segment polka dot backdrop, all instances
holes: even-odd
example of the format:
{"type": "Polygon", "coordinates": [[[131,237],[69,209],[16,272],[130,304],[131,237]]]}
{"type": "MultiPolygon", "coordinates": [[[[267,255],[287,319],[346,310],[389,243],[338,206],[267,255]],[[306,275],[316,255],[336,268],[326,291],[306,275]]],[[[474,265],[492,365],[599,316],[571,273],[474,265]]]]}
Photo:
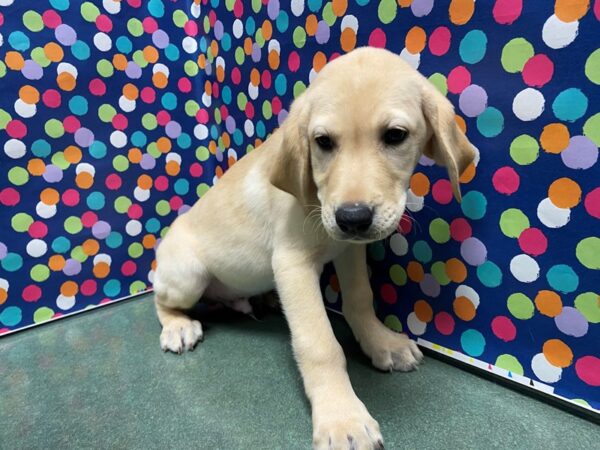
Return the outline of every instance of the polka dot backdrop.
{"type": "MultiPolygon", "coordinates": [[[[242,155],[255,149],[285,118],[292,98],[302,92],[327,61],[358,46],[388,47],[422,72],[456,107],[457,121],[478,149],[476,162],[462,175],[463,203],[455,203],[445,172],[423,157],[410,183],[409,210],[390,239],[370,246],[370,266],[379,315],[390,328],[411,334],[424,345],[590,408],[600,408],[600,355],[598,351],[600,312],[600,188],[597,175],[600,138],[600,49],[597,38],[600,1],[573,0],[526,4],[520,0],[497,0],[493,2],[413,0],[296,0],[96,1],[44,0],[37,4],[0,0],[0,136],[0,333],[5,333],[149,289],[152,283],[155,246],[176,216],[184,212],[242,155]]],[[[322,279],[326,302],[339,308],[339,284],[329,268],[322,279]]]]}

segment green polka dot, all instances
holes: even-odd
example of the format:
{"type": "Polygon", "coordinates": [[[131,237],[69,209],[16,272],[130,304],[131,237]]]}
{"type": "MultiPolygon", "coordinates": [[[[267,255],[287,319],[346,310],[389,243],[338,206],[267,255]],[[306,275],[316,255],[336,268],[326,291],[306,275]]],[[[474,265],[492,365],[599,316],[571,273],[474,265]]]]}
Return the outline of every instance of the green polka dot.
{"type": "Polygon", "coordinates": [[[0,129],[5,129],[8,122],[12,120],[12,118],[10,114],[4,110],[0,108],[0,129]]]}
{"type": "Polygon", "coordinates": [[[61,138],[64,134],[64,128],[62,122],[56,119],[49,119],[44,126],[45,131],[47,135],[53,138],[61,138]]]}
{"type": "Polygon", "coordinates": [[[47,57],[42,47],[35,47],[31,52],[31,58],[36,62],[42,67],[44,68],[48,66],[51,62],[47,57]]]}
{"type": "Polygon", "coordinates": [[[582,265],[589,269],[600,270],[600,238],[596,237],[590,237],[583,239],[577,244],[576,251],[576,257],[582,265]]]}
{"type": "Polygon", "coordinates": [[[142,120],[142,124],[145,129],[149,130],[153,130],[157,128],[157,120],[155,115],[151,113],[147,113],[143,115],[142,120]]]}
{"type": "MultiPolygon", "coordinates": [[[[210,21],[208,15],[209,14],[206,14],[203,21],[203,28],[205,33],[208,33],[210,30],[210,21]]],[[[210,48],[209,46],[209,50],[210,52],[210,48]]]]}
{"type": "Polygon", "coordinates": [[[96,67],[97,71],[100,76],[107,78],[112,76],[114,72],[114,67],[111,62],[105,59],[101,59],[97,62],[96,67]]]}
{"type": "Polygon", "coordinates": [[[164,200],[159,200],[161,201],[158,201],[155,207],[156,212],[161,216],[165,216],[170,213],[171,209],[168,201],[164,200]]]}
{"type": "Polygon", "coordinates": [[[507,305],[508,309],[513,316],[518,319],[522,320],[526,320],[531,318],[534,314],[534,304],[525,294],[521,293],[514,293],[509,296],[507,300],[507,305]]]}
{"type": "Polygon", "coordinates": [[[188,20],[188,16],[187,15],[184,11],[180,10],[175,10],[172,17],[173,21],[173,22],[177,27],[182,28],[188,20]]]}
{"type": "Polygon", "coordinates": [[[387,315],[384,320],[384,324],[389,328],[399,333],[402,332],[403,328],[401,323],[398,317],[394,315],[387,315]]]}
{"type": "Polygon", "coordinates": [[[128,255],[132,258],[139,258],[143,253],[144,249],[141,243],[137,242],[133,242],[135,243],[130,244],[128,248],[128,255]]]}
{"type": "Polygon", "coordinates": [[[337,19],[337,17],[333,11],[332,2],[328,2],[323,9],[322,13],[322,17],[323,19],[330,27],[334,25],[337,19]]]}
{"type": "Polygon", "coordinates": [[[113,118],[117,113],[116,109],[111,105],[109,104],[102,104],[98,109],[98,116],[100,120],[106,123],[107,123],[111,122],[113,118]]]}
{"type": "Polygon", "coordinates": [[[83,227],[82,223],[80,218],[75,216],[69,216],[64,222],[64,230],[71,234],[75,234],[81,231],[83,227]]]}
{"type": "Polygon", "coordinates": [[[244,111],[245,108],[248,100],[247,99],[246,95],[242,92],[240,92],[237,96],[237,105],[240,111],[244,111]]]}
{"type": "Polygon", "coordinates": [[[196,191],[198,197],[201,197],[208,192],[210,188],[207,184],[203,183],[201,183],[201,184],[197,186],[196,191]]]}
{"type": "Polygon", "coordinates": [[[600,85],[600,47],[590,54],[587,59],[585,65],[585,74],[590,81],[595,84],[600,85]]]}
{"type": "Polygon", "coordinates": [[[444,286],[449,284],[451,281],[446,272],[446,266],[444,262],[438,261],[433,263],[431,267],[431,272],[434,277],[440,285],[444,286]]]}
{"type": "Polygon", "coordinates": [[[163,238],[164,238],[168,231],[170,227],[166,226],[168,227],[164,227],[160,232],[160,237],[163,238]]]}
{"type": "Polygon", "coordinates": [[[129,167],[129,162],[127,158],[123,155],[117,155],[113,160],[113,168],[119,172],[122,172],[126,171],[129,167]]]}
{"type": "Polygon", "coordinates": [[[131,295],[138,293],[147,289],[147,285],[142,281],[138,280],[131,283],[129,291],[131,295]]]}
{"type": "Polygon", "coordinates": [[[64,154],[63,152],[58,152],[54,154],[53,154],[51,159],[52,163],[63,170],[67,169],[70,165],[70,163],[65,159],[64,154]]]}
{"type": "Polygon", "coordinates": [[[132,58],[134,62],[142,68],[145,68],[148,64],[148,63],[144,56],[143,51],[139,50],[136,50],[133,54],[132,58]]]}
{"type": "Polygon", "coordinates": [[[522,232],[524,230],[530,227],[530,223],[528,217],[519,209],[512,208],[506,210],[501,214],[500,221],[500,227],[504,235],[513,238],[518,238],[522,232]]]}
{"type": "Polygon", "coordinates": [[[502,51],[501,58],[501,62],[504,69],[505,70],[510,73],[514,73],[521,72],[525,64],[534,54],[534,48],[528,41],[523,38],[514,38],[505,45],[502,51]]]}
{"type": "Polygon", "coordinates": [[[88,257],[85,253],[82,246],[77,246],[72,249],[70,254],[72,258],[82,263],[86,261],[88,257]]]}
{"type": "Polygon", "coordinates": [[[86,21],[91,23],[95,22],[97,18],[100,14],[100,11],[97,6],[90,2],[84,2],[80,8],[81,15],[86,21]]]}
{"type": "Polygon", "coordinates": [[[143,26],[141,21],[135,18],[131,18],[127,23],[127,28],[129,32],[132,36],[137,37],[141,36],[143,33],[143,26]]]}
{"type": "Polygon", "coordinates": [[[200,108],[199,104],[195,101],[193,100],[189,100],[185,102],[184,108],[187,115],[191,117],[194,117],[199,110],[200,108]]]}
{"type": "Polygon", "coordinates": [[[120,196],[115,200],[114,204],[114,208],[116,212],[123,214],[127,212],[129,207],[131,206],[132,202],[128,197],[124,196],[120,196]]]}
{"type": "Polygon", "coordinates": [[[244,63],[245,59],[245,53],[242,47],[237,47],[235,51],[235,60],[238,65],[242,65],[244,63]]]}
{"type": "Polygon", "coordinates": [[[407,282],[407,274],[404,268],[397,264],[395,264],[390,267],[389,272],[390,278],[395,285],[399,286],[404,286],[407,282]]]}
{"type": "Polygon", "coordinates": [[[574,403],[578,404],[585,407],[589,409],[591,409],[591,406],[586,400],[582,399],[571,399],[570,401],[574,403]]]}
{"type": "Polygon", "coordinates": [[[519,165],[528,165],[536,161],[539,155],[539,145],[536,139],[528,135],[524,134],[515,138],[510,145],[510,154],[512,159],[519,165]]]}
{"type": "Polygon", "coordinates": [[[0,78],[4,77],[5,76],[7,72],[7,68],[4,62],[2,61],[0,61],[0,78]]]}
{"type": "Polygon", "coordinates": [[[600,323],[600,297],[598,294],[591,292],[585,292],[577,296],[574,303],[576,308],[585,318],[588,322],[593,323],[600,323]]]}
{"type": "Polygon", "coordinates": [[[518,375],[524,376],[524,371],[522,366],[517,359],[517,358],[509,354],[503,354],[498,356],[494,365],[500,368],[504,369],[518,375]]]}
{"type": "Polygon", "coordinates": [[[294,84],[293,88],[293,92],[294,98],[297,98],[299,96],[306,90],[307,86],[302,81],[298,81],[294,84]]]}
{"type": "Polygon", "coordinates": [[[198,74],[199,70],[198,64],[193,61],[187,60],[184,64],[184,69],[185,73],[189,76],[194,76],[198,74]]]}
{"type": "Polygon", "coordinates": [[[256,31],[255,36],[255,41],[258,45],[260,48],[264,47],[265,40],[261,28],[260,28],[256,31]]]}
{"type": "Polygon", "coordinates": [[[37,32],[41,31],[44,27],[42,16],[38,13],[32,10],[29,10],[23,14],[23,25],[29,30],[33,32],[37,32]]]}
{"type": "Polygon", "coordinates": [[[429,226],[429,232],[433,240],[437,243],[441,244],[445,243],[449,241],[451,236],[449,224],[444,220],[440,218],[435,218],[437,219],[432,220],[429,226]]]}
{"type": "Polygon", "coordinates": [[[396,0],[380,0],[378,8],[378,16],[381,22],[385,24],[388,24],[392,22],[396,16],[397,12],[397,5],[396,0]]]}
{"type": "Polygon", "coordinates": [[[439,73],[434,73],[429,77],[429,81],[433,84],[442,95],[446,96],[448,91],[447,88],[447,80],[445,76],[443,74],[439,73]]]}
{"type": "Polygon", "coordinates": [[[262,113],[264,118],[268,120],[269,119],[272,117],[272,110],[271,103],[267,100],[265,100],[262,105],[262,113]]]}
{"type": "Polygon", "coordinates": [[[53,316],[55,312],[51,309],[47,307],[42,307],[40,308],[39,308],[34,312],[33,319],[36,324],[50,320],[53,316]]]}
{"type": "Polygon", "coordinates": [[[225,5],[228,11],[232,11],[234,8],[236,0],[225,0],[225,5]]]}
{"type": "Polygon", "coordinates": [[[600,113],[597,113],[587,119],[583,127],[583,133],[597,145],[595,146],[600,146],[600,113]]]}
{"type": "Polygon", "coordinates": [[[29,178],[29,174],[25,168],[19,167],[14,167],[9,170],[8,174],[8,178],[10,182],[14,185],[19,186],[23,185],[28,182],[29,178]]]}
{"type": "Polygon", "coordinates": [[[26,232],[34,221],[33,217],[26,213],[21,212],[13,216],[11,220],[11,225],[14,230],[18,232],[26,232]]]}
{"type": "Polygon", "coordinates": [[[50,275],[50,271],[49,269],[46,265],[40,264],[36,264],[38,265],[33,266],[31,270],[30,271],[30,276],[32,280],[38,282],[42,282],[48,279],[50,275]]]}
{"type": "Polygon", "coordinates": [[[306,42],[306,32],[304,28],[300,26],[298,26],[294,29],[293,33],[293,37],[292,35],[294,45],[298,48],[303,48],[306,42]]]}
{"type": "Polygon", "coordinates": [[[147,153],[151,155],[153,158],[157,159],[161,156],[161,152],[158,148],[156,144],[156,142],[151,142],[146,148],[147,153]]]}

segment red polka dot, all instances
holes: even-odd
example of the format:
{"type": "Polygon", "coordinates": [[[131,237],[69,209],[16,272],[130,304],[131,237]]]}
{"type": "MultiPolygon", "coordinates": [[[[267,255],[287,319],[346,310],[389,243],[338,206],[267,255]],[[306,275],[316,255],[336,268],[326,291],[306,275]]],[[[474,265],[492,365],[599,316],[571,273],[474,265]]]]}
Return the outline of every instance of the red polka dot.
{"type": "Polygon", "coordinates": [[[516,192],[520,185],[520,178],[516,171],[512,167],[506,166],[497,170],[494,174],[492,180],[493,185],[497,192],[503,194],[510,195],[516,192]]]}
{"type": "Polygon", "coordinates": [[[463,90],[471,84],[471,75],[467,68],[463,66],[458,66],[453,69],[449,72],[447,79],[447,83],[449,92],[456,94],[460,94],[463,90]]]}
{"type": "Polygon", "coordinates": [[[600,187],[597,187],[586,195],[584,202],[584,206],[587,213],[596,218],[600,219],[600,187]]]}
{"type": "Polygon", "coordinates": [[[368,44],[370,47],[385,48],[386,42],[386,35],[384,31],[380,28],[375,28],[371,33],[369,37],[368,44]]]}
{"type": "Polygon", "coordinates": [[[450,225],[450,232],[452,239],[453,239],[459,242],[462,242],[472,236],[472,229],[469,223],[466,219],[462,218],[457,218],[452,221],[450,225]]]}
{"type": "Polygon", "coordinates": [[[42,95],[42,100],[44,105],[50,108],[58,108],[61,104],[61,96],[59,92],[53,89],[47,89],[42,95]]]}
{"type": "Polygon", "coordinates": [[[435,315],[434,321],[435,327],[440,334],[448,336],[452,334],[454,330],[455,326],[455,322],[453,317],[449,313],[442,311],[435,315]]]}
{"type": "Polygon", "coordinates": [[[525,83],[530,86],[537,87],[541,87],[550,81],[552,78],[554,70],[554,64],[544,53],[531,57],[525,64],[522,71],[522,76],[525,83]]]}
{"type": "Polygon", "coordinates": [[[130,276],[134,275],[137,269],[137,266],[134,261],[128,260],[123,263],[121,267],[121,273],[125,276],[130,276]]]}
{"type": "Polygon", "coordinates": [[[212,9],[211,9],[208,14],[209,22],[210,26],[213,27],[214,27],[216,20],[216,12],[212,9]]]}
{"type": "Polygon", "coordinates": [[[96,19],[95,23],[98,30],[103,32],[108,33],[113,30],[113,25],[111,19],[107,16],[104,14],[100,14],[96,19]]]}
{"type": "Polygon", "coordinates": [[[274,97],[271,102],[272,111],[274,115],[278,115],[282,108],[282,103],[279,97],[274,97]]]}
{"type": "Polygon", "coordinates": [[[253,105],[251,102],[247,102],[245,108],[245,113],[248,119],[253,119],[255,114],[255,110],[253,105]]]}
{"type": "Polygon", "coordinates": [[[192,88],[192,85],[189,79],[185,77],[183,77],[178,80],[178,84],[177,84],[179,91],[183,93],[187,93],[191,92],[192,88]]]}
{"type": "Polygon", "coordinates": [[[450,181],[445,179],[441,179],[436,181],[432,187],[432,195],[434,199],[437,203],[444,204],[448,204],[452,201],[453,195],[452,187],[450,181]]]}
{"type": "Polygon", "coordinates": [[[244,9],[243,5],[242,0],[236,0],[233,11],[236,18],[239,18],[243,16],[244,9]]]}
{"type": "Polygon", "coordinates": [[[68,206],[75,206],[79,203],[80,199],[80,196],[78,191],[74,189],[67,189],[62,195],[61,197],[64,204],[68,206]]]}
{"type": "Polygon", "coordinates": [[[518,19],[522,11],[522,0],[496,0],[492,11],[494,19],[497,23],[504,25],[509,25],[518,19]]]}
{"type": "Polygon", "coordinates": [[[35,221],[29,226],[28,230],[28,234],[33,238],[36,239],[40,239],[44,238],[47,234],[48,232],[48,228],[46,224],[40,221],[35,221]]]}
{"type": "Polygon", "coordinates": [[[412,230],[413,224],[413,222],[409,216],[405,214],[404,213],[402,217],[400,220],[397,228],[400,233],[404,235],[405,235],[409,234],[412,230]]]}
{"type": "Polygon", "coordinates": [[[523,230],[518,239],[519,245],[523,252],[533,256],[538,256],[546,252],[548,245],[548,241],[546,237],[540,229],[534,227],[523,230]]]}
{"type": "Polygon", "coordinates": [[[156,98],[156,94],[153,88],[149,87],[145,87],[141,90],[140,95],[140,99],[141,97],[142,101],[148,104],[149,104],[154,102],[156,98]]]}
{"type": "Polygon", "coordinates": [[[598,21],[600,21],[600,2],[599,0],[595,0],[593,10],[595,16],[598,21]]]}
{"type": "Polygon", "coordinates": [[[221,105],[220,110],[222,119],[224,120],[225,119],[229,116],[229,112],[227,106],[225,105],[221,105]]]}
{"type": "Polygon", "coordinates": [[[51,29],[54,29],[63,22],[59,14],[54,10],[50,9],[51,10],[46,10],[42,15],[42,19],[45,26],[51,29]]]}
{"type": "Polygon", "coordinates": [[[25,124],[21,121],[17,119],[13,119],[7,123],[6,127],[6,131],[9,136],[16,139],[20,139],[27,135],[27,128],[25,124]]]}
{"type": "Polygon", "coordinates": [[[272,79],[270,71],[266,70],[264,70],[261,75],[261,82],[262,86],[266,89],[268,89],[271,87],[272,79]]]}
{"type": "Polygon", "coordinates": [[[88,87],[91,94],[97,96],[101,96],[105,94],[107,89],[105,84],[101,79],[95,78],[97,79],[92,79],[89,83],[88,87]]]}
{"type": "Polygon", "coordinates": [[[208,110],[202,108],[197,111],[196,115],[196,119],[199,123],[204,124],[205,124],[209,121],[209,117],[208,110]]]}
{"type": "Polygon", "coordinates": [[[132,219],[137,219],[141,218],[143,214],[143,210],[141,206],[137,204],[133,204],[129,206],[127,213],[129,218],[132,219]]]}
{"type": "Polygon", "coordinates": [[[85,296],[91,296],[95,294],[97,290],[97,284],[95,280],[89,279],[83,282],[80,286],[80,292],[85,296]]]}
{"type": "Polygon", "coordinates": [[[106,187],[110,190],[117,190],[121,187],[122,183],[121,177],[119,175],[115,174],[110,174],[106,179],[105,183],[106,187]]]}
{"type": "Polygon", "coordinates": [[[154,182],[154,186],[157,190],[162,192],[168,189],[169,183],[169,181],[167,177],[163,175],[159,176],[158,176],[154,182]]]}
{"type": "Polygon", "coordinates": [[[185,33],[189,36],[196,36],[198,33],[198,28],[197,23],[193,20],[188,20],[184,25],[184,29],[185,33]]]}
{"type": "Polygon", "coordinates": [[[80,121],[74,116],[68,116],[64,118],[63,122],[63,126],[66,132],[69,133],[75,133],[81,126],[80,121]]]}
{"type": "Polygon", "coordinates": [[[380,294],[382,299],[385,303],[391,304],[395,304],[397,301],[397,293],[395,289],[391,284],[387,283],[383,284],[380,290],[380,294]]]}
{"type": "Polygon", "coordinates": [[[88,211],[82,215],[81,219],[82,225],[86,228],[91,228],[97,221],[98,223],[98,217],[94,212],[88,211]]]}
{"type": "Polygon", "coordinates": [[[127,117],[123,114],[122,113],[118,113],[113,117],[112,122],[113,127],[118,130],[125,130],[128,126],[128,121],[127,117]]]}
{"type": "Polygon", "coordinates": [[[291,72],[297,72],[299,68],[300,64],[300,58],[299,54],[295,51],[292,51],[289,56],[288,59],[288,66],[291,72]]]}
{"type": "Polygon", "coordinates": [[[240,68],[234,67],[231,72],[231,76],[232,82],[236,85],[238,85],[241,81],[241,73],[239,69],[240,68]]]}
{"type": "Polygon", "coordinates": [[[516,328],[513,323],[508,317],[504,316],[497,316],[492,320],[491,325],[492,330],[495,336],[505,342],[513,341],[516,337],[516,328]]]}
{"type": "Polygon", "coordinates": [[[436,56],[441,56],[447,53],[450,47],[451,41],[451,34],[450,30],[446,27],[441,26],[435,29],[430,35],[428,44],[431,53],[436,56]]]}
{"type": "Polygon", "coordinates": [[[4,206],[13,206],[17,205],[20,201],[20,193],[11,187],[0,190],[0,203],[4,206]]]}
{"type": "Polygon", "coordinates": [[[135,8],[140,8],[142,0],[127,0],[127,3],[131,6],[135,8]]]}
{"type": "MultiPolygon", "coordinates": [[[[600,386],[600,358],[593,356],[588,355],[580,358],[576,361],[575,366],[575,370],[579,378],[585,383],[591,386],[600,386]]],[[[596,2],[596,4],[600,3],[600,2],[596,2]]]]}
{"type": "Polygon", "coordinates": [[[173,196],[169,201],[170,206],[173,211],[176,211],[184,205],[182,198],[178,196],[173,196]]]}
{"type": "Polygon", "coordinates": [[[41,297],[42,293],[42,291],[40,287],[36,285],[28,285],[23,289],[22,293],[22,297],[24,301],[29,302],[34,302],[38,301],[41,297]]]}
{"type": "Polygon", "coordinates": [[[215,98],[219,98],[220,86],[221,85],[217,82],[213,82],[212,87],[212,91],[214,99],[215,98]]]}
{"type": "Polygon", "coordinates": [[[197,163],[193,163],[190,167],[190,175],[194,177],[201,177],[203,173],[203,168],[201,164],[196,162],[197,163]]]}
{"type": "Polygon", "coordinates": [[[171,121],[171,117],[170,113],[164,110],[162,110],[158,112],[156,116],[157,122],[160,126],[165,126],[171,121]]]}
{"type": "Polygon", "coordinates": [[[146,17],[143,21],[142,23],[143,27],[145,33],[152,33],[156,31],[158,29],[158,25],[155,19],[151,17],[146,17]]]}

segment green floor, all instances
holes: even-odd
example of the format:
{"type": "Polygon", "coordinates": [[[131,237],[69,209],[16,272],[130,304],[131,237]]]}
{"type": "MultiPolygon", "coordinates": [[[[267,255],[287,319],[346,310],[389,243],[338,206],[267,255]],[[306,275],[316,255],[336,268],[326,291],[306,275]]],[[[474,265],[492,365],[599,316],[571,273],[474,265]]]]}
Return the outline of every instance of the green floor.
{"type": "MultiPolygon", "coordinates": [[[[161,353],[158,343],[159,325],[156,321],[150,296],[71,318],[1,339],[0,344],[0,449],[31,449],[101,448],[112,449],[310,449],[311,435],[309,407],[301,392],[301,383],[291,355],[286,325],[280,316],[272,314],[257,322],[245,317],[219,314],[205,321],[205,341],[194,352],[180,356],[161,353]]],[[[407,374],[388,374],[374,371],[358,350],[341,318],[332,317],[336,332],[347,353],[350,376],[357,392],[381,426],[387,449],[595,449],[600,439],[600,427],[550,406],[430,358],[419,371],[407,374]]]]}

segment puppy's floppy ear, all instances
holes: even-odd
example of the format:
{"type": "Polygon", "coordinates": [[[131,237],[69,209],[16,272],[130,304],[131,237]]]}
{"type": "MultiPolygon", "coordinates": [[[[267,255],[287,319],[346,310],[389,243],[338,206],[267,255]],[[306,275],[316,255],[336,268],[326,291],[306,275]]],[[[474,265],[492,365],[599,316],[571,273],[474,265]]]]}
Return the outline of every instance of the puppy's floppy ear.
{"type": "Polygon", "coordinates": [[[422,97],[422,106],[424,115],[429,123],[434,134],[424,149],[424,154],[433,160],[438,164],[446,167],[451,181],[455,198],[460,202],[462,197],[460,191],[459,178],[462,173],[475,158],[475,153],[471,144],[456,123],[453,105],[434,87],[426,79],[423,84],[422,97]]]}
{"type": "Polygon", "coordinates": [[[313,179],[311,166],[309,140],[307,132],[309,113],[309,107],[306,93],[303,93],[293,102],[288,116],[282,125],[279,131],[281,133],[280,148],[274,149],[276,153],[274,154],[270,169],[270,181],[275,187],[296,197],[305,209],[316,202],[316,186],[313,179]]]}

